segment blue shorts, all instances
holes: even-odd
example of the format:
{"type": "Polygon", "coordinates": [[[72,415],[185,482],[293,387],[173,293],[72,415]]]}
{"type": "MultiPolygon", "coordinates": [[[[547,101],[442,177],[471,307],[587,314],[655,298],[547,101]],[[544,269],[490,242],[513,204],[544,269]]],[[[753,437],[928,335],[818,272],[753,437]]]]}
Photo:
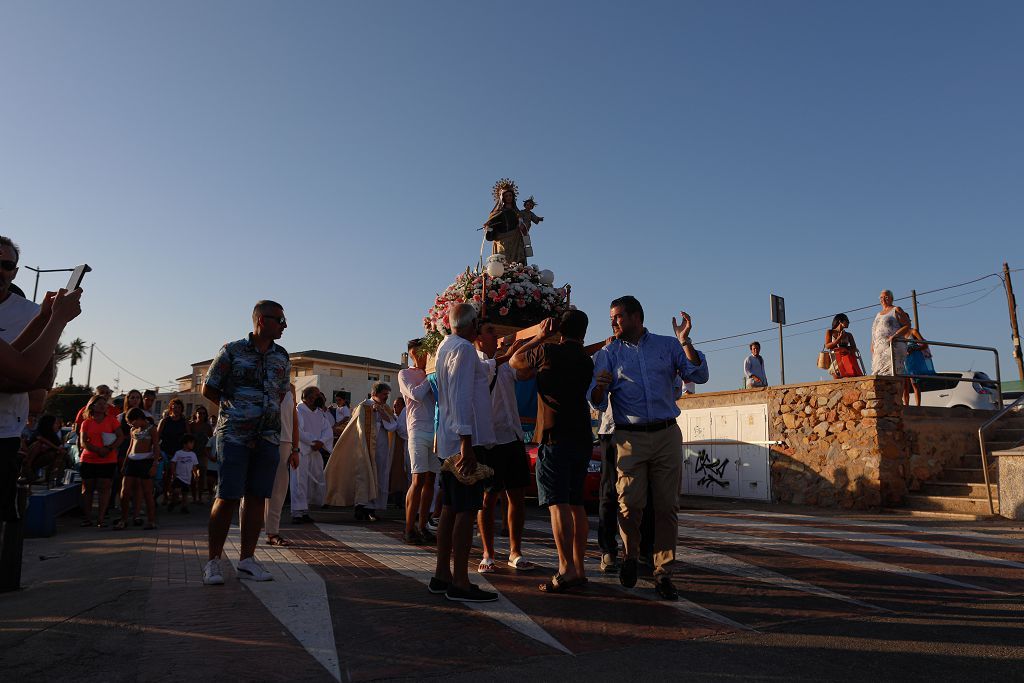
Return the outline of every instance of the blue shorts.
{"type": "Polygon", "coordinates": [[[588,443],[580,444],[570,443],[543,444],[538,447],[536,470],[538,501],[541,506],[564,504],[581,507],[584,503],[584,483],[592,453],[592,444],[588,443]]]}
{"type": "Polygon", "coordinates": [[[220,461],[217,497],[226,500],[239,500],[245,496],[254,496],[264,498],[271,498],[280,457],[279,446],[261,438],[252,447],[224,441],[218,436],[218,450],[220,461]]]}

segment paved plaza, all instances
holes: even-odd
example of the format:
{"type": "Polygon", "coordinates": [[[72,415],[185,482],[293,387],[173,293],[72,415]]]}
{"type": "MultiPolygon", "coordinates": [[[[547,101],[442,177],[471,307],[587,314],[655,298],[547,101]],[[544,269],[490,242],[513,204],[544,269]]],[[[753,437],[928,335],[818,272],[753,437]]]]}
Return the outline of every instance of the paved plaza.
{"type": "MultiPolygon", "coordinates": [[[[191,515],[164,513],[158,532],[79,529],[76,517],[63,518],[56,537],[26,541],[23,591],[0,596],[0,658],[6,680],[157,681],[167,680],[356,681],[405,679],[486,680],[756,680],[1018,678],[1024,664],[1024,532],[1019,523],[802,513],[794,507],[706,506],[681,510],[677,580],[683,598],[677,603],[659,601],[643,577],[635,590],[621,588],[616,577],[599,574],[597,548],[593,543],[591,583],[585,590],[554,596],[539,592],[536,585],[554,570],[555,553],[545,515],[532,509],[526,524],[525,554],[543,566],[532,573],[518,573],[499,562],[499,573],[470,578],[502,595],[498,602],[464,606],[429,594],[425,586],[435,566],[432,548],[405,546],[397,519],[371,524],[354,524],[348,511],[321,512],[317,524],[285,529],[291,548],[259,547],[258,556],[276,576],[272,583],[240,582],[231,567],[223,587],[202,586],[207,506],[193,506],[191,515]]],[[[237,560],[237,527],[228,543],[229,555],[237,560]]]]}

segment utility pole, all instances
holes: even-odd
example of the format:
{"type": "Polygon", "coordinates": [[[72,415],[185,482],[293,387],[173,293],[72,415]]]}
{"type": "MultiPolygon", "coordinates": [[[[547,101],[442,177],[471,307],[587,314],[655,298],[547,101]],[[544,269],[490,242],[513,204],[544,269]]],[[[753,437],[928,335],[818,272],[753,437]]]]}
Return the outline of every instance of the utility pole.
{"type": "Polygon", "coordinates": [[[918,330],[919,328],[918,305],[916,289],[912,289],[912,296],[913,318],[913,327],[918,330]]]}
{"type": "Polygon", "coordinates": [[[90,348],[89,359],[87,373],[87,381],[86,386],[91,388],[91,373],[93,357],[93,350],[95,346],[95,343],[91,343],[90,348]]]}
{"type": "Polygon", "coordinates": [[[1016,304],[1013,292],[1010,271],[1006,262],[1003,263],[1003,275],[1012,333],[1013,355],[1017,365],[1019,379],[1024,382],[1024,359],[1022,359],[1021,341],[1016,312],[1016,304]]]}

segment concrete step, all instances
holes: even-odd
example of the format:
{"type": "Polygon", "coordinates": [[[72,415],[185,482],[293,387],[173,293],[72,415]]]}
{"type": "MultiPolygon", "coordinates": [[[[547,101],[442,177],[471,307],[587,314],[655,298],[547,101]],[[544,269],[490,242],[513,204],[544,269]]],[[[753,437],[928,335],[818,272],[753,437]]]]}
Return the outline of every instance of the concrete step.
{"type": "MultiPolygon", "coordinates": [[[[961,456],[960,468],[976,469],[981,471],[982,465],[981,454],[974,454],[961,456]]],[[[992,450],[989,450],[988,464],[990,471],[994,469],[997,459],[991,455],[992,450]]]]}
{"type": "Polygon", "coordinates": [[[999,441],[1004,441],[1017,442],[1024,441],[1024,427],[1018,428],[1011,428],[1001,427],[986,433],[986,437],[992,440],[999,441]]]}
{"type": "Polygon", "coordinates": [[[984,481],[984,474],[981,468],[952,468],[948,467],[943,469],[941,475],[942,481],[954,483],[977,483],[982,484],[984,481]]]}
{"type": "MultiPolygon", "coordinates": [[[[972,498],[957,496],[941,496],[913,494],[905,497],[904,504],[906,508],[921,511],[929,511],[953,513],[988,516],[990,512],[987,498],[972,498]]],[[[999,511],[998,499],[993,499],[996,515],[999,511]]]]}
{"type": "MultiPolygon", "coordinates": [[[[918,494],[929,496],[947,497],[951,496],[973,498],[985,498],[985,484],[972,482],[930,481],[922,485],[918,494]]],[[[990,487],[994,498],[998,498],[998,484],[992,483],[990,487]]]]}
{"type": "Polygon", "coordinates": [[[987,513],[983,515],[979,514],[959,513],[925,510],[920,510],[901,508],[881,508],[880,513],[919,518],[976,521],[990,519],[993,517],[987,513]]]}

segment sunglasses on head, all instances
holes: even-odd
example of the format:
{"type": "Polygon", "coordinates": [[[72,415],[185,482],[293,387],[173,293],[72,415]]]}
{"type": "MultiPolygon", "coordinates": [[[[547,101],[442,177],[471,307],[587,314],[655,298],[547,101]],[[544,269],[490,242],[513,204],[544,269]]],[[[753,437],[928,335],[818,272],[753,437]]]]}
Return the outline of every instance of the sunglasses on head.
{"type": "Polygon", "coordinates": [[[8,271],[12,271],[16,269],[18,265],[16,260],[0,260],[0,266],[4,270],[8,271]]]}

